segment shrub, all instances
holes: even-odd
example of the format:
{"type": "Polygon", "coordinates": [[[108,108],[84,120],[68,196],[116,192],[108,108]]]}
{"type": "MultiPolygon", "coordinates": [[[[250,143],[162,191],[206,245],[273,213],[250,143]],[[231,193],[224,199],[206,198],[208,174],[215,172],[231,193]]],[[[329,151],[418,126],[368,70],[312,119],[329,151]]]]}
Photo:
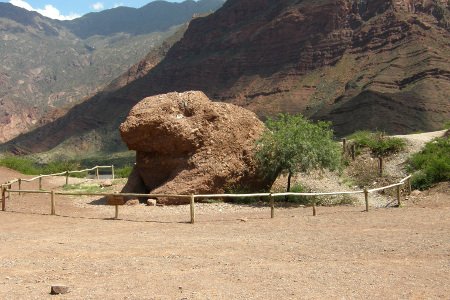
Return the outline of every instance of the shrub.
{"type": "Polygon", "coordinates": [[[448,121],[444,123],[443,129],[450,129],[450,121],[448,121]]]}
{"type": "Polygon", "coordinates": [[[262,137],[257,143],[257,148],[256,159],[265,175],[273,182],[280,173],[285,172],[288,174],[287,191],[290,191],[291,176],[300,171],[306,171],[317,168],[324,168],[335,169],[340,166],[340,150],[338,144],[333,141],[333,134],[329,123],[323,122],[312,123],[301,115],[294,115],[280,114],[277,119],[269,119],[266,124],[268,129],[263,133],[262,137]]]}
{"type": "Polygon", "coordinates": [[[376,132],[360,131],[356,132],[348,137],[350,139],[359,147],[366,147],[370,149],[372,156],[377,157],[379,161],[379,176],[383,176],[383,158],[393,153],[399,152],[405,148],[406,143],[403,139],[394,137],[388,137],[382,132],[376,132]]]}
{"type": "MultiPolygon", "coordinates": [[[[311,196],[290,196],[285,199],[286,201],[287,202],[299,204],[304,205],[308,205],[312,203],[315,197],[311,196]]],[[[307,192],[306,188],[302,185],[299,183],[292,186],[290,192],[297,193],[303,193],[307,192]]]]}
{"type": "Polygon", "coordinates": [[[436,5],[433,11],[433,15],[435,16],[437,20],[440,20],[444,18],[445,16],[445,11],[444,7],[440,6],[441,5],[436,5]]]}
{"type": "Polygon", "coordinates": [[[426,144],[422,151],[413,155],[408,162],[408,171],[412,172],[416,172],[412,178],[412,187],[423,190],[430,187],[435,183],[450,180],[450,137],[444,137],[442,138],[438,138],[426,144]]]}
{"type": "MultiPolygon", "coordinates": [[[[40,169],[39,173],[44,174],[51,174],[58,173],[66,171],[78,170],[81,168],[79,163],[72,161],[62,160],[64,161],[56,161],[43,165],[40,166],[41,170],[40,169]]],[[[71,176],[75,175],[76,174],[71,174],[71,176]]]]}
{"type": "Polygon", "coordinates": [[[406,147],[406,143],[403,139],[394,137],[388,137],[382,132],[358,131],[347,137],[351,140],[359,147],[365,147],[369,148],[372,154],[377,157],[384,156],[401,151],[406,147]]]}
{"type": "Polygon", "coordinates": [[[115,170],[115,177],[120,178],[128,178],[132,171],[133,167],[131,166],[123,166],[125,167],[117,168],[115,170]]]}
{"type": "Polygon", "coordinates": [[[23,174],[30,175],[40,174],[39,173],[39,168],[34,161],[28,158],[26,158],[15,156],[6,156],[0,159],[0,165],[17,171],[23,174]]]}
{"type": "MultiPolygon", "coordinates": [[[[73,171],[82,169],[92,166],[86,166],[82,165],[80,161],[70,160],[59,160],[53,161],[47,164],[38,163],[30,157],[24,157],[8,155],[0,159],[0,165],[17,171],[23,174],[28,175],[50,174],[59,173],[67,171],[73,171]]],[[[116,174],[118,174],[118,177],[127,177],[133,168],[130,166],[120,168],[116,169],[116,174]]],[[[73,173],[69,175],[72,177],[78,177],[82,178],[86,176],[85,172],[81,173],[73,173]]]]}
{"type": "Polygon", "coordinates": [[[386,156],[390,154],[399,152],[405,148],[406,144],[405,140],[400,138],[392,137],[387,137],[382,133],[378,132],[373,135],[373,137],[368,146],[370,149],[373,155],[377,157],[381,157],[386,156]]]}
{"type": "Polygon", "coordinates": [[[357,131],[347,137],[347,139],[352,140],[357,146],[362,147],[368,147],[371,141],[373,133],[369,131],[357,131]]]}
{"type": "MultiPolygon", "coordinates": [[[[230,202],[238,204],[246,204],[251,205],[262,201],[263,198],[257,197],[232,197],[234,198],[214,199],[216,201],[221,201],[230,202]]],[[[225,187],[225,193],[228,194],[250,194],[255,193],[255,191],[243,186],[235,185],[231,186],[229,186],[225,187]]],[[[213,199],[209,199],[210,201],[213,199]]]]}

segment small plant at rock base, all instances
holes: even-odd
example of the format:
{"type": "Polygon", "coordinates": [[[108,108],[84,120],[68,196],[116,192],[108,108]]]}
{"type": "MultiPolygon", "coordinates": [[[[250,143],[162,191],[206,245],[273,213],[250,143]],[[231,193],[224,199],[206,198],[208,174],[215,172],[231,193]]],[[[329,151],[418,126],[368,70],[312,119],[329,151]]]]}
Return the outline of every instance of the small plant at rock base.
{"type": "Polygon", "coordinates": [[[117,168],[115,170],[115,177],[120,178],[128,178],[132,171],[133,167],[131,166],[123,166],[125,167],[117,168]]]}
{"type": "MultiPolygon", "coordinates": [[[[303,205],[307,205],[311,204],[316,200],[314,196],[290,196],[285,199],[286,201],[287,202],[299,204],[303,205]]],[[[290,191],[290,192],[297,193],[306,193],[307,191],[305,187],[299,183],[298,183],[294,185],[293,185],[290,191]]]]}
{"type": "Polygon", "coordinates": [[[448,129],[446,130],[450,129],[450,121],[448,121],[444,123],[443,128],[444,129],[448,129]]]}
{"type": "MultiPolygon", "coordinates": [[[[227,198],[223,199],[223,201],[228,202],[232,202],[238,204],[253,204],[261,201],[262,200],[258,197],[236,197],[232,198],[227,198]]],[[[247,187],[236,185],[232,185],[234,186],[228,186],[224,188],[226,194],[249,194],[257,192],[252,190],[247,187]]]]}

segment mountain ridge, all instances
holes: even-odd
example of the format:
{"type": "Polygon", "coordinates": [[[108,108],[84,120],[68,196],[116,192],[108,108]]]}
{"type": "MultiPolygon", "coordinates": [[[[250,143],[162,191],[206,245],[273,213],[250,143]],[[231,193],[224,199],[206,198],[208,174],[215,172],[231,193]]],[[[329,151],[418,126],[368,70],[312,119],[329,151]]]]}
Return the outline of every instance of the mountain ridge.
{"type": "Polygon", "coordinates": [[[195,14],[199,12],[212,12],[221,6],[225,0],[201,0],[199,1],[188,0],[178,3],[163,1],[153,1],[139,8],[134,8],[121,6],[116,8],[109,9],[99,12],[89,13],[79,18],[73,20],[61,21],[61,24],[71,30],[74,34],[83,39],[96,35],[109,35],[121,32],[134,35],[145,34],[157,31],[164,31],[176,24],[181,24],[186,22],[195,14]]]}
{"type": "MultiPolygon", "coordinates": [[[[147,96],[174,91],[201,90],[214,100],[233,103],[254,111],[262,118],[275,115],[280,112],[296,113],[300,112],[314,119],[331,120],[340,137],[359,129],[382,130],[392,133],[437,130],[450,118],[450,109],[446,92],[450,87],[449,32],[441,18],[435,17],[435,10],[445,2],[440,0],[429,6],[422,5],[422,1],[408,0],[378,0],[369,2],[353,0],[296,1],[282,0],[275,2],[264,0],[229,0],[213,14],[192,21],[183,38],[172,46],[163,60],[137,79],[115,91],[100,94],[77,108],[82,117],[72,113],[70,118],[61,118],[58,123],[37,131],[36,136],[53,136],[62,130],[66,135],[47,144],[40,142],[31,134],[8,145],[30,152],[47,151],[58,145],[63,148],[88,136],[97,136],[98,142],[91,150],[123,149],[116,127],[123,117],[123,111],[127,111],[136,103],[147,96]],[[98,113],[103,109],[112,110],[109,114],[119,118],[112,120],[102,116],[100,124],[90,122],[94,115],[88,111],[94,110],[98,113]],[[85,129],[76,132],[69,129],[76,123],[85,129]]],[[[445,7],[445,15],[449,14],[449,8],[445,7]]]]}

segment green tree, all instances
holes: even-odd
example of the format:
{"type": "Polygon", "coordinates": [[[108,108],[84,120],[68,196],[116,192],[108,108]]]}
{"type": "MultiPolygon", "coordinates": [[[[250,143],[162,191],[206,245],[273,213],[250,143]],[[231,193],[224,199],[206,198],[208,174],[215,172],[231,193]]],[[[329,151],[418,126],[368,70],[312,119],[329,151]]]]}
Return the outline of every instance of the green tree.
{"type": "Polygon", "coordinates": [[[330,124],[326,122],[311,123],[300,114],[296,115],[280,114],[277,119],[269,119],[266,123],[267,129],[257,143],[257,147],[256,158],[260,165],[261,169],[270,182],[274,181],[280,173],[286,172],[288,176],[286,190],[290,192],[291,179],[294,174],[300,171],[307,171],[317,168],[325,168],[334,169],[338,167],[340,163],[340,149],[337,143],[333,141],[333,132],[330,128],[330,124]]]}

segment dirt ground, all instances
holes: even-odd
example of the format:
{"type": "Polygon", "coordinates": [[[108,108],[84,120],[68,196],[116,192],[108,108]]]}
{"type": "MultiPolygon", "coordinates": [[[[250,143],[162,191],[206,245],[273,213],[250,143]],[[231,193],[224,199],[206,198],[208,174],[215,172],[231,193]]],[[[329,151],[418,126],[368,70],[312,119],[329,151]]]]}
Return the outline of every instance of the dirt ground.
{"type": "MultiPolygon", "coordinates": [[[[270,220],[270,209],[265,206],[248,206],[219,203],[196,204],[197,222],[189,225],[189,206],[168,207],[126,206],[120,208],[120,220],[113,220],[114,208],[102,205],[96,198],[58,196],[56,200],[56,216],[50,216],[50,195],[14,195],[7,205],[7,212],[0,212],[0,299],[279,299],[355,298],[360,299],[448,299],[450,294],[450,214],[449,183],[443,183],[433,191],[408,197],[402,208],[373,208],[368,214],[359,206],[318,207],[318,216],[313,217],[310,207],[276,208],[276,218],[270,220]],[[56,283],[69,286],[70,294],[56,296],[49,295],[51,285],[56,283]]],[[[19,176],[15,172],[0,168],[0,182],[19,176]]],[[[63,183],[63,178],[44,180],[44,188],[53,188],[63,183]]]]}

